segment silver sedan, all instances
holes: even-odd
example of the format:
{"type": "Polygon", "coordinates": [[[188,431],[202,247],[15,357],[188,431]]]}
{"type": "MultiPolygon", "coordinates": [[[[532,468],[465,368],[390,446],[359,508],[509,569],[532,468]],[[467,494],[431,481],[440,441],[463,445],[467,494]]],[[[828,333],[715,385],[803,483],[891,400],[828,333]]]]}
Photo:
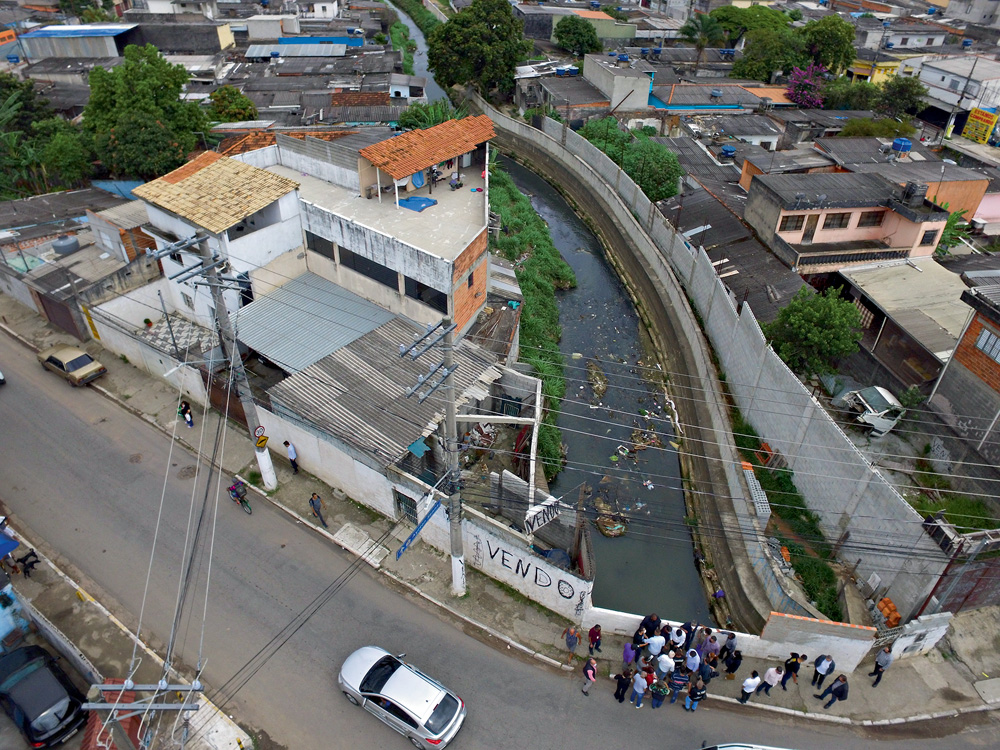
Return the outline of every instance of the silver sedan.
{"type": "Polygon", "coordinates": [[[429,750],[446,747],[459,731],[466,717],[466,706],[459,697],[402,659],[405,654],[394,656],[380,647],[366,646],[357,650],[345,660],[338,677],[338,683],[346,698],[355,705],[360,705],[396,731],[408,738],[415,747],[429,750]]]}

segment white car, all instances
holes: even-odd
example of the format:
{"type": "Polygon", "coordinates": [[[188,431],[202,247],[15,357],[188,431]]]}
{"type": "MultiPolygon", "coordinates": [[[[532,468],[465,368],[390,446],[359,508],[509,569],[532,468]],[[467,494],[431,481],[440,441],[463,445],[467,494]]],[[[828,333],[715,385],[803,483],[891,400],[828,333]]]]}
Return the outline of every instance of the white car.
{"type": "Polygon", "coordinates": [[[446,747],[456,736],[466,717],[466,706],[459,697],[402,659],[405,654],[394,656],[380,647],[364,646],[353,653],[345,660],[338,677],[338,683],[345,696],[352,704],[361,706],[408,739],[414,747],[429,750],[446,747]]]}

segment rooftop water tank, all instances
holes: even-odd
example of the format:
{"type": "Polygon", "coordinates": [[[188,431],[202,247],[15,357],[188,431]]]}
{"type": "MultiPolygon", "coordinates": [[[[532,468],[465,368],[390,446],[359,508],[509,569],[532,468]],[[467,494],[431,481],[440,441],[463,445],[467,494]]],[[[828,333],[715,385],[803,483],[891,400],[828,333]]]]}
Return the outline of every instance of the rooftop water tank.
{"type": "Polygon", "coordinates": [[[601,3],[596,0],[592,0],[590,3],[590,7],[595,10],[600,8],[600,4],[601,3]]]}
{"type": "Polygon", "coordinates": [[[649,54],[649,48],[640,48],[640,52],[642,56],[645,56],[649,54]]]}
{"type": "Polygon", "coordinates": [[[885,46],[887,50],[888,49],[892,49],[894,47],[894,43],[892,42],[886,42],[885,46]]]}
{"type": "Polygon", "coordinates": [[[908,138],[902,137],[897,137],[892,143],[891,147],[893,152],[900,156],[904,156],[910,152],[912,147],[912,143],[908,138]]]}
{"type": "Polygon", "coordinates": [[[968,48],[972,47],[973,43],[973,40],[969,39],[964,39],[961,44],[963,48],[968,48]]]}
{"type": "Polygon", "coordinates": [[[622,54],[618,54],[617,58],[619,62],[628,62],[629,60],[629,55],[626,53],[620,53],[622,54]]]}
{"type": "Polygon", "coordinates": [[[608,56],[611,57],[615,57],[617,53],[613,51],[609,52],[608,51],[608,56]]]}
{"type": "Polygon", "coordinates": [[[571,76],[575,76],[579,74],[579,68],[576,66],[568,66],[566,69],[567,75],[571,76]]]}
{"type": "Polygon", "coordinates": [[[557,67],[555,70],[557,76],[565,76],[567,72],[567,71],[566,67],[557,67]]]}
{"type": "Polygon", "coordinates": [[[730,145],[724,145],[721,149],[721,158],[726,159],[730,158],[734,158],[736,154],[736,150],[734,146],[730,145]]]}
{"type": "Polygon", "coordinates": [[[891,22],[887,20],[886,20],[882,22],[883,29],[884,28],[888,28],[891,26],[891,22]]]}
{"type": "Polygon", "coordinates": [[[74,236],[64,235],[60,235],[52,243],[52,249],[59,255],[68,255],[80,250],[80,245],[78,239],[74,236]]]}
{"type": "Polygon", "coordinates": [[[721,98],[723,95],[723,91],[720,89],[712,89],[710,95],[712,99],[721,98]]]}
{"type": "Polygon", "coordinates": [[[927,11],[927,15],[934,15],[936,12],[936,8],[932,7],[929,7],[927,11]]]}
{"type": "Polygon", "coordinates": [[[654,55],[660,55],[662,52],[662,47],[657,47],[652,50],[654,55]]]}
{"type": "Polygon", "coordinates": [[[270,53],[270,57],[272,58],[276,58],[280,57],[280,52],[278,51],[271,51],[270,53]]]}

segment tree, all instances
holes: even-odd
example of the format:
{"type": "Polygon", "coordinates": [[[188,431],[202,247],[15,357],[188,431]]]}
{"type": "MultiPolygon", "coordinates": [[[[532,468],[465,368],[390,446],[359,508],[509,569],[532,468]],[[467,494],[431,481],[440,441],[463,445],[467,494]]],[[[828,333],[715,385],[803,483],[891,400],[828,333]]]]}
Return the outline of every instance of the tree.
{"type": "Polygon", "coordinates": [[[872,137],[892,138],[912,135],[916,129],[910,124],[887,119],[875,119],[875,120],[855,118],[847,121],[838,136],[849,137],[863,136],[872,137]]]}
{"type": "Polygon", "coordinates": [[[581,57],[586,54],[600,51],[604,48],[598,37],[594,26],[584,19],[575,15],[566,15],[555,25],[554,36],[558,45],[576,56],[581,57]]]}
{"type": "Polygon", "coordinates": [[[710,16],[719,23],[727,35],[729,44],[735,45],[745,33],[761,29],[768,29],[779,31],[788,28],[789,22],[789,16],[780,11],[761,5],[756,5],[744,8],[729,5],[721,7],[711,11],[710,16]]]}
{"type": "Polygon", "coordinates": [[[804,51],[804,41],[791,28],[781,30],[759,29],[747,33],[743,56],[734,63],[732,77],[769,82],[774,73],[789,70],[794,67],[807,65],[808,57],[804,51]]]}
{"type": "Polygon", "coordinates": [[[11,130],[29,133],[33,123],[51,117],[55,114],[48,105],[47,101],[38,97],[32,79],[22,81],[10,74],[0,72],[0,102],[4,102],[13,95],[17,95],[16,101],[19,106],[7,126],[11,130]]]}
{"type": "Polygon", "coordinates": [[[510,3],[505,0],[474,0],[472,5],[456,14],[449,20],[434,29],[428,37],[428,64],[439,84],[447,89],[456,84],[474,83],[485,97],[495,88],[504,94],[513,90],[515,66],[526,58],[533,44],[523,38],[523,23],[514,16],[510,3]]]}
{"type": "Polygon", "coordinates": [[[626,13],[617,6],[611,5],[602,5],[599,10],[610,16],[616,20],[622,22],[627,22],[630,20],[628,14],[626,13]]]}
{"type": "Polygon", "coordinates": [[[837,15],[829,15],[818,20],[810,21],[800,30],[805,43],[807,52],[811,55],[815,64],[819,65],[836,74],[850,66],[856,57],[854,27],[837,15]]]}
{"type": "Polygon", "coordinates": [[[725,40],[725,32],[719,22],[708,15],[694,15],[688,19],[679,31],[680,37],[693,45],[697,51],[695,74],[697,73],[705,48],[716,47],[725,40]]]}
{"type": "Polygon", "coordinates": [[[83,127],[94,136],[97,155],[117,177],[155,177],[182,163],[185,154],[196,148],[207,128],[207,117],[197,103],[182,101],[180,97],[188,76],[183,66],[169,64],[152,44],[141,47],[129,45],[125,50],[123,62],[110,71],[97,67],[90,72],[91,97],[83,113],[83,127]],[[150,133],[130,132],[136,128],[150,128],[150,133]]]}
{"type": "Polygon", "coordinates": [[[211,103],[210,110],[210,115],[213,120],[220,122],[237,122],[257,119],[258,110],[252,101],[233,86],[225,85],[212,92],[209,97],[211,103]]]}
{"type": "Polygon", "coordinates": [[[833,362],[857,351],[862,334],[860,312],[854,304],[841,298],[839,290],[831,288],[821,294],[814,294],[809,287],[803,287],[780,311],[774,321],[761,327],[775,352],[796,373],[806,376],[834,371],[833,362]]]}
{"type": "MultiPolygon", "coordinates": [[[[968,239],[969,235],[969,228],[963,217],[968,211],[964,209],[950,213],[935,249],[935,254],[939,256],[946,256],[951,254],[949,249],[968,239]]],[[[942,207],[948,209],[949,204],[945,203],[942,207]]]]}
{"type": "Polygon", "coordinates": [[[398,123],[401,128],[407,130],[425,129],[453,119],[461,119],[467,115],[467,109],[463,106],[457,109],[453,108],[447,100],[443,98],[426,104],[416,103],[405,109],[399,118],[398,123]]]}
{"type": "Polygon", "coordinates": [[[889,118],[902,118],[909,114],[914,114],[926,106],[922,99],[928,92],[928,88],[916,77],[892,76],[879,83],[880,95],[874,107],[878,113],[889,118]]]}
{"type": "Polygon", "coordinates": [[[63,119],[56,117],[33,124],[33,129],[38,158],[44,174],[48,190],[77,188],[82,185],[92,173],[94,157],[92,139],[78,127],[63,119]]]}
{"type": "Polygon", "coordinates": [[[796,67],[789,78],[789,86],[786,92],[787,97],[792,101],[802,107],[809,108],[821,108],[823,104],[823,92],[825,84],[824,76],[826,72],[824,68],[810,63],[804,70],[796,67]]]}
{"type": "Polygon", "coordinates": [[[638,137],[625,150],[622,166],[626,173],[633,179],[650,201],[655,202],[677,195],[678,181],[684,173],[675,154],[663,145],[655,142],[646,137],[638,137]]]}
{"type": "Polygon", "coordinates": [[[824,109],[833,110],[871,110],[881,95],[881,88],[877,85],[864,80],[852,81],[845,75],[827,83],[823,90],[824,109]]]}

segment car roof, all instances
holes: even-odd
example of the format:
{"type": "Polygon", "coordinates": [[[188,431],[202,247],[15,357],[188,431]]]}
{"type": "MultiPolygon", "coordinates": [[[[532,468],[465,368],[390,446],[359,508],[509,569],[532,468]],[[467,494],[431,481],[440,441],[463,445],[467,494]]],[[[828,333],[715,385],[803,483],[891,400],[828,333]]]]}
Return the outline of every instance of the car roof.
{"type": "Polygon", "coordinates": [[[30,673],[27,677],[19,681],[8,693],[9,697],[21,708],[30,722],[55,705],[69,697],[69,693],[51,670],[44,666],[30,673]]]}
{"type": "Polygon", "coordinates": [[[56,356],[62,359],[65,358],[70,358],[87,353],[75,347],[63,345],[57,345],[42,353],[48,356],[56,356]]]}
{"type": "Polygon", "coordinates": [[[404,667],[395,671],[386,683],[381,692],[385,696],[410,712],[423,724],[429,717],[442,698],[445,692],[442,688],[404,663],[404,667]]]}

